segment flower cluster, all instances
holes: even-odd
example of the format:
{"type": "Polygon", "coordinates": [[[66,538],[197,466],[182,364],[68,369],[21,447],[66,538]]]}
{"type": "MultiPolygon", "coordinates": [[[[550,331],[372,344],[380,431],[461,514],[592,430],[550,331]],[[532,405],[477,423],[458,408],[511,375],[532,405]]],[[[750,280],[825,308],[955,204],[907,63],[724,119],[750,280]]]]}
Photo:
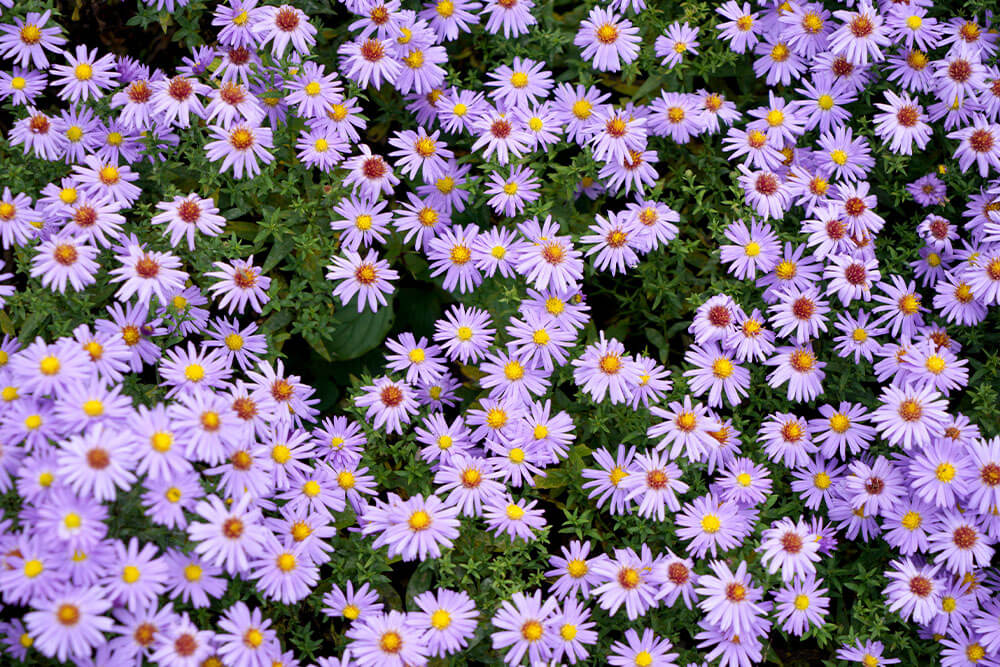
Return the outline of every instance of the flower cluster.
{"type": "MultiPolygon", "coordinates": [[[[49,181],[0,196],[0,244],[14,273],[0,273],[0,307],[26,290],[89,308],[87,321],[59,321],[45,336],[7,335],[0,342],[0,491],[10,496],[0,519],[0,589],[3,651],[19,661],[46,657],[77,665],[404,667],[468,654],[507,664],[750,665],[766,661],[770,637],[820,642],[832,657],[867,666],[898,663],[877,634],[838,632],[831,611],[844,594],[834,569],[860,552],[877,553],[878,604],[937,644],[942,665],[985,665],[1000,662],[1000,576],[991,566],[1000,536],[1000,436],[960,411],[981,360],[965,358],[956,331],[980,345],[1000,306],[1000,179],[1000,79],[998,33],[925,2],[850,2],[831,11],[822,2],[728,2],[649,33],[645,0],[585,7],[560,47],[573,51],[573,70],[517,54],[464,80],[456,63],[460,44],[515,42],[549,29],[532,0],[439,0],[411,10],[396,0],[345,0],[335,7],[337,32],[296,6],[229,0],[211,8],[212,40],[169,70],[67,42],[51,11],[8,10],[0,20],[0,97],[15,115],[6,140],[49,181]],[[292,308],[279,245],[242,253],[228,196],[196,182],[160,187],[179,156],[213,166],[235,190],[279,173],[322,179],[331,206],[321,225],[330,253],[300,263],[322,277],[321,306],[344,317],[388,319],[413,278],[434,284],[448,300],[442,311],[373,344],[376,358],[331,415],[322,387],[283,359],[270,315],[292,308]],[[693,207],[664,193],[667,152],[703,152],[717,144],[738,196],[717,227],[719,278],[705,295],[693,295],[691,320],[669,332],[677,359],[634,346],[640,335],[608,314],[598,287],[633,278],[703,231],[681,220],[693,207]],[[746,53],[764,95],[738,107],[719,90],[660,90],[707,55],[735,63],[746,53]],[[484,596],[451,558],[484,542],[513,554],[539,553],[530,586],[499,582],[484,596]],[[322,610],[339,632],[298,655],[285,635],[296,609],[322,610]],[[887,194],[882,175],[941,145],[942,164],[887,194]],[[947,161],[975,186],[956,219],[947,161]],[[625,101],[592,81],[631,83],[642,67],[648,79],[625,101]],[[889,210],[904,201],[922,211],[915,227],[893,224],[889,210]],[[404,600],[364,567],[391,571],[406,573],[404,600]],[[666,636],[654,618],[688,613],[687,635],[666,636]],[[329,576],[337,560],[362,562],[355,576],[329,576]],[[621,528],[587,540],[588,521],[621,528]],[[560,193],[550,181],[568,172],[576,187],[560,193]],[[394,108],[399,125],[378,119],[382,103],[394,108]],[[594,201],[601,206],[580,226],[575,214],[594,201]],[[610,432],[610,446],[588,438],[610,432]]],[[[186,0],[157,0],[162,17],[188,10],[186,0]]],[[[259,239],[282,213],[267,209],[259,239]]]]}

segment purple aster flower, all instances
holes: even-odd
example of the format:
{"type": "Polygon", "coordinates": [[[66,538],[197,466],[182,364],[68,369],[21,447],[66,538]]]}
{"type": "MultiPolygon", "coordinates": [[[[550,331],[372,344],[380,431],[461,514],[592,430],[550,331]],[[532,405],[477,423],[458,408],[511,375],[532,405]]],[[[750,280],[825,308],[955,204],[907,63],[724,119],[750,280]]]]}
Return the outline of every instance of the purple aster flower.
{"type": "Polygon", "coordinates": [[[417,405],[412,393],[411,387],[407,383],[391,381],[387,376],[374,380],[374,384],[362,387],[363,394],[355,399],[355,404],[360,407],[367,407],[366,417],[373,419],[372,426],[377,429],[387,424],[387,433],[402,433],[402,424],[410,422],[410,416],[416,412],[417,405]]]}
{"type": "Polygon", "coordinates": [[[536,531],[542,530],[546,525],[543,510],[536,508],[538,500],[527,501],[523,499],[515,500],[508,494],[489,498],[484,502],[483,517],[489,530],[497,537],[506,534],[512,542],[519,538],[527,542],[537,539],[536,531]]]}
{"type": "Polygon", "coordinates": [[[971,459],[971,466],[976,472],[975,476],[970,480],[970,494],[968,500],[969,507],[974,508],[985,516],[995,507],[1000,506],[1000,437],[991,440],[982,439],[974,442],[968,447],[967,451],[971,459]]]}
{"type": "Polygon", "coordinates": [[[372,545],[375,549],[387,544],[390,558],[398,554],[406,561],[440,557],[442,548],[452,548],[452,540],[458,537],[458,507],[446,505],[438,496],[431,495],[426,498],[417,494],[404,502],[391,493],[389,505],[368,508],[365,512],[365,524],[361,532],[366,535],[379,534],[372,545]]]}
{"type": "Polygon", "coordinates": [[[528,33],[531,25],[537,25],[537,19],[530,13],[535,4],[532,0],[485,0],[481,14],[488,14],[485,26],[486,30],[492,34],[496,34],[502,29],[505,40],[528,33]]]}
{"type": "Polygon", "coordinates": [[[638,516],[654,518],[664,522],[667,508],[673,513],[680,510],[677,494],[683,494],[689,489],[688,485],[681,480],[681,469],[657,452],[647,454],[640,454],[635,458],[634,473],[629,475],[623,482],[622,486],[629,491],[625,501],[639,500],[638,516]]]}
{"type": "Polygon", "coordinates": [[[747,572],[746,561],[740,561],[736,571],[732,572],[723,561],[714,561],[710,564],[713,574],[700,576],[695,592],[702,596],[699,606],[706,614],[705,620],[717,626],[724,631],[730,631],[737,634],[756,634],[753,630],[757,617],[764,615],[766,608],[760,604],[763,597],[763,590],[754,585],[751,577],[747,572]]]}
{"type": "Polygon", "coordinates": [[[360,619],[367,620],[368,616],[381,613],[383,609],[378,593],[371,589],[369,583],[363,583],[355,589],[353,582],[349,580],[346,583],[346,593],[337,583],[323,598],[323,612],[327,615],[333,617],[341,617],[350,622],[360,619]]]}
{"type": "Polygon", "coordinates": [[[583,483],[582,488],[589,491],[588,498],[597,497],[596,505],[599,510],[606,502],[610,501],[609,511],[613,514],[625,514],[631,507],[631,502],[626,499],[629,491],[622,482],[636,470],[634,462],[636,451],[634,445],[627,450],[623,444],[619,444],[615,456],[602,448],[596,450],[591,454],[600,469],[583,469],[580,476],[590,481],[583,483]]]}
{"type": "Polygon", "coordinates": [[[765,78],[767,85],[774,86],[780,84],[786,86],[790,84],[793,78],[798,79],[806,69],[806,64],[797,52],[791,49],[787,43],[778,38],[772,37],[758,43],[752,51],[758,56],[753,65],[754,72],[757,78],[765,78]]]}
{"type": "Polygon", "coordinates": [[[498,215],[513,217],[519,214],[524,210],[525,204],[535,201],[539,198],[538,192],[539,182],[531,168],[523,166],[515,166],[511,168],[509,176],[505,178],[498,172],[493,172],[490,176],[490,182],[485,191],[489,195],[493,195],[487,202],[498,215]]]}
{"type": "Polygon", "coordinates": [[[37,253],[33,258],[30,272],[33,277],[40,277],[42,285],[60,293],[64,293],[68,283],[74,291],[81,291],[96,281],[96,274],[100,266],[95,260],[99,252],[98,248],[88,245],[85,238],[66,234],[59,234],[43,242],[37,248],[37,253]]]}
{"type": "Polygon", "coordinates": [[[707,128],[705,114],[702,109],[701,101],[699,96],[681,93],[661,91],[661,95],[649,104],[650,119],[648,123],[649,132],[657,136],[669,137],[678,144],[685,144],[707,128]]]}
{"type": "Polygon", "coordinates": [[[423,630],[412,614],[406,614],[393,610],[386,613],[373,614],[351,626],[346,633],[347,637],[352,640],[348,648],[350,658],[361,667],[403,667],[410,664],[426,664],[426,656],[429,651],[423,630]]]}
{"type": "Polygon", "coordinates": [[[417,596],[413,600],[422,613],[412,612],[413,624],[425,627],[424,641],[427,645],[429,655],[442,657],[459,652],[467,646],[476,628],[479,614],[474,603],[466,592],[457,592],[445,589],[435,591],[427,591],[417,596]]]}
{"type": "Polygon", "coordinates": [[[570,288],[582,280],[583,263],[580,251],[573,249],[570,237],[558,235],[559,226],[548,217],[540,227],[535,219],[530,220],[519,227],[532,245],[521,252],[517,264],[517,273],[521,275],[538,290],[550,288],[561,291],[570,288]]]}
{"type": "Polygon", "coordinates": [[[232,167],[235,178],[242,178],[245,172],[247,176],[252,178],[261,172],[259,161],[269,165],[275,158],[270,151],[273,147],[272,130],[246,121],[241,121],[226,128],[214,125],[208,126],[215,140],[205,144],[206,156],[212,162],[223,161],[219,168],[221,174],[232,167]]]}
{"type": "Polygon", "coordinates": [[[0,49],[4,57],[14,60],[16,64],[26,68],[30,62],[36,68],[44,70],[48,68],[49,64],[45,51],[59,52],[66,39],[61,36],[62,29],[59,25],[47,26],[52,11],[47,9],[44,13],[28,12],[24,18],[13,16],[13,23],[5,23],[0,26],[0,49]]]}
{"type": "Polygon", "coordinates": [[[788,382],[787,395],[788,399],[797,402],[811,401],[822,393],[822,384],[825,374],[822,370],[827,364],[818,360],[809,343],[803,346],[777,348],[775,356],[764,361],[765,365],[776,367],[767,377],[768,384],[775,389],[788,382]]]}
{"type": "Polygon", "coordinates": [[[401,68],[400,63],[389,54],[390,41],[368,37],[360,37],[355,40],[343,42],[337,51],[341,56],[340,70],[346,78],[356,82],[360,88],[366,88],[370,84],[376,89],[380,88],[383,82],[391,85],[396,80],[401,68]]]}
{"type": "Polygon", "coordinates": [[[899,659],[883,656],[883,646],[882,642],[867,640],[863,643],[859,638],[853,645],[845,643],[838,649],[836,657],[841,660],[845,660],[855,662],[862,665],[887,665],[899,663],[899,659]]]}
{"type": "Polygon", "coordinates": [[[307,15],[301,10],[288,4],[277,7],[273,6],[263,6],[256,9],[255,18],[250,30],[259,41],[259,46],[264,47],[270,41],[272,54],[276,59],[282,57],[289,44],[296,53],[306,56],[315,42],[316,27],[310,24],[307,15]]]}
{"type": "Polygon", "coordinates": [[[546,98],[553,84],[551,74],[543,69],[545,64],[515,56],[512,62],[512,66],[502,65],[488,74],[489,81],[485,82],[486,86],[494,89],[488,94],[507,108],[530,106],[546,98]]]}
{"type": "Polygon", "coordinates": [[[457,289],[461,294],[473,291],[482,281],[481,273],[472,260],[472,251],[479,229],[474,225],[449,227],[443,229],[439,235],[430,239],[427,254],[431,262],[432,278],[445,273],[443,287],[450,292],[457,289]]]}
{"type": "Polygon", "coordinates": [[[493,650],[505,649],[504,662],[511,665],[519,665],[526,654],[532,662],[546,661],[553,652],[549,640],[558,630],[555,625],[558,608],[556,598],[543,599],[541,590],[536,590],[530,597],[521,592],[514,593],[510,600],[502,602],[497,612],[490,621],[497,630],[491,634],[493,650]]]}
{"type": "Polygon", "coordinates": [[[947,416],[948,402],[931,385],[915,385],[908,383],[902,387],[891,385],[883,388],[880,398],[880,406],[872,413],[871,418],[882,437],[892,445],[902,445],[904,449],[921,448],[931,444],[933,436],[942,434],[947,416]]]}
{"type": "Polygon", "coordinates": [[[720,550],[725,552],[740,544],[743,519],[734,503],[728,502],[720,502],[712,493],[700,497],[684,505],[682,512],[676,516],[677,536],[689,543],[688,548],[690,553],[700,559],[710,552],[714,557],[720,550]]]}
{"type": "Polygon", "coordinates": [[[182,264],[180,259],[169,253],[150,251],[132,235],[124,243],[116,257],[121,266],[110,271],[112,283],[122,282],[115,295],[121,301],[127,300],[137,293],[141,304],[148,304],[154,293],[162,304],[167,302],[166,292],[183,290],[183,283],[188,277],[187,273],[178,269],[182,264]]]}
{"type": "Polygon", "coordinates": [[[59,92],[59,98],[75,103],[85,102],[92,97],[96,99],[101,97],[104,89],[114,86],[119,75],[114,66],[114,56],[109,53],[97,59],[97,48],[90,51],[83,45],[76,45],[75,57],[64,51],[68,65],[55,65],[50,69],[54,77],[52,83],[63,86],[59,92]]]}
{"type": "Polygon", "coordinates": [[[727,20],[719,23],[716,27],[720,32],[719,37],[729,42],[729,49],[735,53],[742,54],[756,45],[760,38],[761,23],[758,14],[751,9],[751,4],[747,2],[740,3],[735,0],[729,0],[714,10],[727,20]]]}
{"type": "Polygon", "coordinates": [[[615,339],[606,340],[602,331],[599,340],[594,344],[587,347],[581,357],[573,360],[575,383],[597,403],[601,402],[607,393],[612,404],[627,402],[631,395],[632,389],[639,381],[639,372],[633,361],[624,355],[625,350],[623,345],[615,339]]]}
{"type": "Polygon", "coordinates": [[[787,584],[775,594],[776,610],[776,620],[781,624],[782,630],[799,638],[813,627],[822,627],[828,612],[830,598],[826,595],[829,590],[823,586],[823,580],[811,575],[804,579],[787,584]]]}
{"type": "Polygon", "coordinates": [[[404,94],[412,92],[418,95],[423,95],[441,87],[444,83],[445,71],[441,65],[448,61],[448,54],[443,46],[429,46],[421,49],[418,45],[412,45],[403,51],[401,61],[403,66],[395,79],[394,84],[395,89],[404,94]]]}
{"type": "Polygon", "coordinates": [[[453,158],[453,153],[443,141],[439,141],[439,130],[430,135],[421,127],[415,132],[409,129],[398,133],[388,141],[393,146],[398,149],[389,155],[398,158],[394,166],[402,171],[404,175],[414,179],[420,171],[425,182],[429,182],[444,175],[447,161],[453,158]]]}
{"type": "Polygon", "coordinates": [[[806,420],[789,413],[773,413],[760,426],[760,436],[764,441],[765,451],[769,459],[776,462],[780,461],[788,468],[797,468],[809,464],[809,456],[818,451],[818,446],[813,442],[809,424],[806,420]]]}
{"type": "Polygon", "coordinates": [[[768,470],[765,466],[754,463],[751,459],[739,457],[726,464],[725,470],[720,476],[718,484],[723,502],[732,501],[743,507],[753,507],[763,502],[771,492],[772,484],[768,470]]]}
{"type": "Polygon", "coordinates": [[[698,55],[697,47],[701,44],[697,41],[699,27],[692,28],[686,21],[683,25],[678,22],[674,22],[668,26],[664,34],[657,38],[654,45],[656,55],[663,58],[661,65],[671,69],[681,62],[685,54],[698,55]]]}
{"type": "MultiPolygon", "coordinates": [[[[883,137],[883,141],[893,152],[907,155],[911,155],[914,145],[919,151],[923,149],[931,138],[932,130],[926,121],[923,107],[915,100],[905,93],[900,96],[891,91],[885,91],[886,102],[874,105],[884,112],[875,115],[876,130],[883,137]]],[[[931,176],[936,180],[936,176],[931,176]]]]}
{"type": "Polygon", "coordinates": [[[669,640],[661,638],[649,628],[645,628],[640,636],[636,630],[628,629],[625,634],[625,642],[616,642],[610,646],[610,652],[606,657],[608,664],[617,667],[628,667],[645,663],[659,667],[677,667],[676,659],[680,654],[670,652],[674,648],[669,640]]]}
{"type": "Polygon", "coordinates": [[[373,312],[388,304],[384,294],[391,294],[394,290],[390,282],[399,278],[397,271],[389,268],[388,261],[379,259],[376,250],[369,250],[363,259],[357,252],[348,251],[345,257],[333,257],[333,265],[327,266],[330,270],[327,274],[328,279],[341,281],[333,291],[334,296],[339,297],[343,305],[347,305],[356,294],[359,314],[368,306],[373,312]]]}
{"type": "Polygon", "coordinates": [[[23,145],[23,154],[27,155],[31,151],[38,158],[53,161],[61,158],[63,146],[66,140],[65,136],[56,131],[54,119],[32,107],[26,109],[28,115],[15,123],[9,134],[9,141],[12,146],[23,145]]]}
{"type": "Polygon", "coordinates": [[[76,590],[70,589],[50,598],[32,599],[33,610],[23,617],[29,633],[34,640],[33,646],[44,655],[64,661],[69,658],[84,659],[90,656],[92,650],[107,641],[102,633],[112,630],[112,619],[104,615],[111,608],[111,603],[102,587],[87,587],[76,590]]]}
{"type": "Polygon", "coordinates": [[[830,17],[829,12],[818,3],[797,3],[788,11],[778,12],[778,22],[781,27],[781,36],[786,42],[790,48],[807,58],[812,58],[818,52],[828,50],[828,39],[831,29],[828,22],[830,17]]]}
{"type": "Polygon", "coordinates": [[[858,7],[854,10],[842,10],[834,12],[834,16],[843,23],[830,35],[829,48],[836,53],[843,53],[852,64],[868,65],[869,59],[876,62],[885,59],[881,48],[891,46],[891,41],[882,17],[874,8],[869,0],[860,0],[858,7]]]}
{"type": "Polygon", "coordinates": [[[9,100],[16,106],[28,106],[34,104],[38,95],[46,89],[47,79],[45,73],[15,66],[11,72],[0,72],[0,100],[9,100]]]}
{"type": "Polygon", "coordinates": [[[838,343],[836,350],[839,355],[846,358],[853,355],[857,364],[862,357],[871,362],[874,354],[879,350],[881,346],[875,337],[886,333],[885,329],[868,324],[868,315],[863,309],[859,309],[856,317],[846,313],[839,313],[836,328],[842,335],[834,338],[834,342],[838,343]]]}
{"type": "Polygon", "coordinates": [[[938,563],[942,563],[947,570],[955,574],[964,575],[979,567],[985,567],[993,556],[995,539],[985,532],[975,517],[950,510],[941,515],[937,530],[930,535],[931,551],[936,555],[935,559],[938,563]]]}
{"type": "Polygon", "coordinates": [[[923,500],[911,497],[906,497],[897,501],[891,509],[883,510],[882,515],[886,542],[891,546],[899,550],[902,555],[911,555],[918,552],[926,554],[929,550],[929,531],[934,531],[936,520],[936,512],[934,508],[923,500]]]}
{"type": "Polygon", "coordinates": [[[123,604],[129,611],[136,612],[156,602],[158,596],[166,590],[167,576],[168,571],[165,563],[157,557],[158,548],[152,544],[144,544],[141,549],[138,539],[132,536],[127,546],[119,541],[115,541],[115,560],[109,569],[109,574],[102,583],[109,598],[118,604],[123,604]]]}
{"type": "Polygon", "coordinates": [[[685,354],[685,362],[696,367],[684,372],[684,376],[690,378],[689,385],[692,393],[696,396],[709,392],[708,403],[709,407],[718,407],[722,405],[722,395],[725,391],[726,400],[732,405],[738,405],[747,394],[750,383],[750,374],[747,369],[733,362],[733,355],[725,351],[714,341],[703,346],[692,345],[685,354]]]}
{"type": "Polygon", "coordinates": [[[435,476],[434,481],[440,493],[448,493],[445,502],[456,507],[465,516],[481,516],[484,504],[495,504],[495,500],[503,497],[505,486],[497,481],[502,475],[488,459],[470,456],[464,453],[458,453],[448,458],[440,467],[435,476]]]}
{"type": "Polygon", "coordinates": [[[236,311],[242,314],[248,302],[255,312],[260,313],[262,306],[270,300],[266,293],[271,281],[268,277],[261,275],[261,270],[253,265],[252,254],[247,260],[237,259],[228,264],[216,261],[213,265],[218,271],[205,273],[206,277],[218,278],[219,282],[213,283],[208,290],[217,298],[221,296],[218,303],[220,308],[226,307],[230,313],[236,311]]]}
{"type": "Polygon", "coordinates": [[[600,581],[600,574],[594,571],[594,565],[607,557],[602,554],[598,554],[593,558],[589,558],[592,543],[574,540],[567,546],[561,547],[562,556],[550,556],[549,563],[554,569],[544,573],[548,577],[558,577],[551,590],[558,599],[574,596],[579,593],[585,598],[590,597],[590,591],[597,586],[600,581]]]}
{"type": "Polygon", "coordinates": [[[940,564],[932,566],[915,563],[912,559],[893,560],[890,564],[891,569],[885,572],[885,576],[891,581],[883,591],[883,595],[888,600],[890,611],[898,611],[903,620],[924,624],[928,623],[939,613],[940,597],[944,582],[935,576],[940,568],[940,564]]]}
{"type": "Polygon", "coordinates": [[[651,413],[664,421],[647,429],[647,436],[651,438],[662,437],[656,445],[657,452],[670,446],[669,459],[676,459],[683,453],[688,460],[694,462],[704,460],[707,451],[715,446],[711,433],[720,429],[722,425],[708,414],[707,408],[699,403],[692,404],[691,395],[686,395],[683,402],[671,402],[666,410],[656,407],[650,409],[651,413]]]}
{"type": "Polygon", "coordinates": [[[194,552],[215,566],[221,566],[230,574],[246,572],[249,567],[249,559],[259,556],[269,531],[261,524],[261,509],[250,507],[251,499],[250,494],[245,494],[227,507],[216,495],[210,495],[196,506],[195,513],[205,522],[192,522],[188,527],[188,533],[192,541],[196,543],[194,552]]]}
{"type": "Polygon", "coordinates": [[[645,615],[651,608],[658,606],[655,598],[656,590],[649,575],[653,561],[651,552],[648,546],[644,544],[638,554],[632,548],[616,549],[612,558],[603,559],[593,564],[594,574],[600,578],[600,583],[590,594],[598,599],[598,604],[613,617],[624,604],[629,621],[645,615]]]}
{"type": "Polygon", "coordinates": [[[801,517],[797,523],[787,517],[775,522],[763,532],[761,545],[758,549],[762,552],[761,561],[773,575],[780,569],[782,580],[787,583],[797,579],[802,580],[815,574],[815,563],[820,561],[819,545],[810,528],[801,517]]]}
{"type": "Polygon", "coordinates": [[[757,212],[765,221],[771,218],[781,219],[786,211],[790,206],[789,192],[788,188],[778,175],[768,170],[752,171],[743,164],[739,165],[740,173],[739,182],[744,191],[746,204],[757,212]]]}
{"type": "Polygon", "coordinates": [[[342,166],[350,171],[343,184],[352,186],[352,193],[360,189],[362,194],[373,200],[378,199],[383,192],[387,195],[391,195],[399,181],[386,161],[379,155],[372,153],[370,148],[365,144],[361,144],[359,154],[345,160],[342,166]]]}
{"type": "Polygon", "coordinates": [[[794,342],[799,345],[805,344],[827,330],[826,315],[830,310],[827,302],[819,297],[819,290],[815,286],[802,290],[792,286],[778,292],[779,300],[769,307],[772,325],[777,329],[776,336],[790,338],[794,331],[794,342]]]}
{"type": "Polygon", "coordinates": [[[488,311],[472,308],[467,308],[461,303],[449,309],[443,318],[436,321],[434,340],[441,345],[448,358],[465,364],[478,362],[492,343],[495,330],[490,326],[492,322],[488,311]]]}
{"type": "Polygon", "coordinates": [[[580,57],[592,62],[598,71],[620,71],[622,63],[628,64],[638,57],[641,40],[638,34],[639,30],[628,20],[606,9],[595,7],[590,12],[587,18],[581,22],[579,30],[574,39],[574,44],[582,49],[580,57]]]}

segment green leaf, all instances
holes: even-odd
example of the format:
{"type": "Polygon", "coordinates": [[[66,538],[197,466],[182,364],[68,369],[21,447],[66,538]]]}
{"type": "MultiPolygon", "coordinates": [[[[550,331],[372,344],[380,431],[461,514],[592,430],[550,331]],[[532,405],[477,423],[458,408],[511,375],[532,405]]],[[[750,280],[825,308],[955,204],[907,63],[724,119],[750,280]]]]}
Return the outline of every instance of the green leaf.
{"type": "Polygon", "coordinates": [[[332,359],[344,360],[357,358],[380,345],[391,327],[395,317],[391,302],[374,313],[369,310],[359,313],[351,307],[341,309],[337,311],[337,326],[332,333],[334,337],[325,345],[332,359]]]}
{"type": "Polygon", "coordinates": [[[275,268],[295,247],[296,237],[292,235],[288,235],[273,245],[262,267],[262,272],[266,274],[275,268]]]}

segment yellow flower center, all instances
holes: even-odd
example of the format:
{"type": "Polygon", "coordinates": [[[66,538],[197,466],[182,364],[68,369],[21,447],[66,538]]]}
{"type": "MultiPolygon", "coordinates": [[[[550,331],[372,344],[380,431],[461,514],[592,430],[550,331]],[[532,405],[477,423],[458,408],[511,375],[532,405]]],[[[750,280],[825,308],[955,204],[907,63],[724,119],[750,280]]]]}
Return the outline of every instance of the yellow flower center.
{"type": "Polygon", "coordinates": [[[731,361],[725,358],[718,358],[713,362],[712,369],[713,374],[716,378],[723,379],[729,378],[734,373],[734,366],[731,361]]]}
{"type": "Polygon", "coordinates": [[[956,469],[951,463],[943,462],[936,466],[935,475],[938,480],[945,483],[950,483],[956,475],[956,469]]]}
{"type": "Polygon", "coordinates": [[[507,379],[511,381],[516,381],[522,379],[525,374],[525,369],[518,361],[511,361],[504,365],[504,374],[507,379]]]}
{"type": "Polygon", "coordinates": [[[584,560],[578,559],[572,559],[567,564],[567,573],[573,578],[580,578],[587,574],[589,569],[587,564],[584,560]]]}
{"type": "Polygon", "coordinates": [[[418,510],[410,516],[408,523],[410,527],[413,531],[419,531],[427,529],[431,523],[431,517],[425,510],[418,510]]]}
{"type": "Polygon", "coordinates": [[[446,609],[438,609],[431,614],[431,626],[438,630],[443,630],[447,628],[451,625],[451,615],[446,609]]]}
{"type": "Polygon", "coordinates": [[[519,506],[515,504],[509,504],[506,509],[506,514],[509,519],[514,520],[519,520],[525,515],[525,510],[519,506]]]}
{"type": "Polygon", "coordinates": [[[42,573],[44,569],[44,566],[42,562],[36,559],[34,559],[25,561],[23,571],[25,576],[32,579],[36,577],[42,573]]]}
{"type": "Polygon", "coordinates": [[[829,418],[829,423],[832,430],[839,434],[845,433],[850,426],[850,419],[845,415],[841,413],[836,413],[829,418]]]}
{"type": "Polygon", "coordinates": [[[39,362],[39,369],[42,374],[50,376],[54,375],[59,372],[61,365],[59,359],[53,356],[46,356],[39,362]]]}
{"type": "Polygon", "coordinates": [[[901,520],[901,525],[905,528],[912,531],[919,527],[922,522],[922,517],[918,512],[912,511],[908,511],[901,520]]]}
{"type": "Polygon", "coordinates": [[[279,570],[283,572],[289,572],[296,568],[296,559],[294,555],[286,552],[279,555],[276,560],[276,564],[279,570]]]}
{"type": "Polygon", "coordinates": [[[721,529],[721,522],[717,515],[709,514],[703,517],[701,521],[701,527],[706,533],[713,534],[717,532],[721,529]]]}

